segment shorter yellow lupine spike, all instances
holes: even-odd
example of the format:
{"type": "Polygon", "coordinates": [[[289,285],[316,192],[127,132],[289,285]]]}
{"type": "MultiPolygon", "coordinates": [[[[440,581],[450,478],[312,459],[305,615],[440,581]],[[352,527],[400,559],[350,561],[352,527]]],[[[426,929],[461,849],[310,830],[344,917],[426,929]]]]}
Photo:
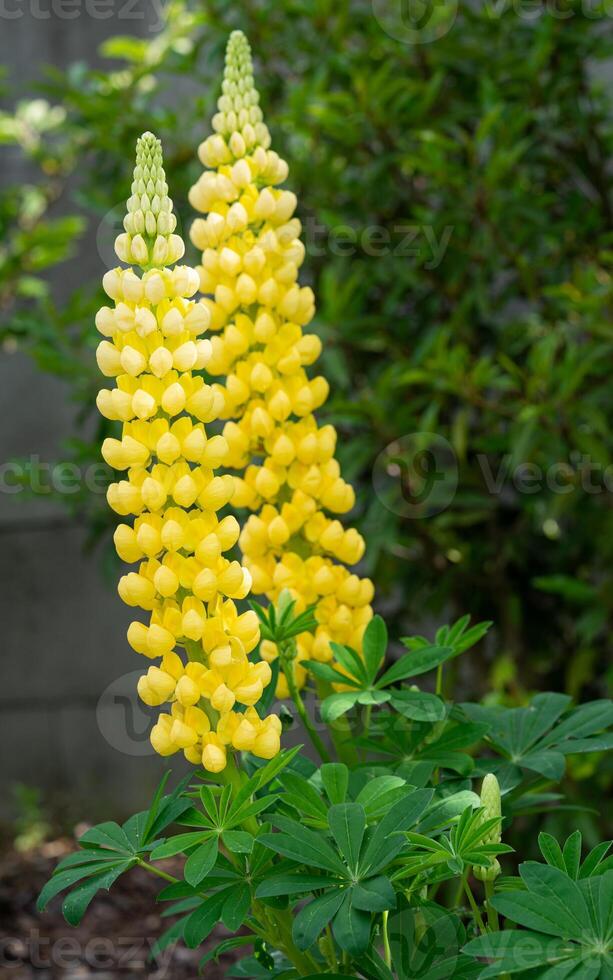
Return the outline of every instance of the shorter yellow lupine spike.
{"type": "MultiPolygon", "coordinates": [[[[148,706],[170,705],[170,713],[161,713],[149,736],[155,751],[165,756],[182,750],[189,761],[214,773],[224,769],[231,740],[216,733],[238,700],[252,711],[271,675],[267,664],[254,665],[247,658],[259,641],[258,617],[250,611],[239,615],[233,600],[246,597],[252,583],[248,569],[224,556],[238,541],[241,529],[234,517],[218,518],[217,512],[228,503],[235,489],[232,475],[215,473],[231,451],[226,437],[206,432],[206,425],[218,418],[224,403],[223,394],[195,375],[213,356],[213,344],[200,336],[213,322],[207,305],[193,300],[199,281],[198,273],[186,266],[170,267],[183,253],[166,184],[159,141],[148,132],[138,141],[136,169],[123,233],[116,242],[120,259],[133,262],[144,270],[140,277],[131,269],[115,269],[104,276],[103,284],[112,304],[99,310],[95,324],[103,337],[96,356],[103,374],[115,379],[115,388],[101,390],[96,403],[104,416],[123,425],[120,435],[106,439],[102,449],[105,460],[123,476],[108,488],[108,503],[121,517],[134,519],[119,524],[113,537],[121,560],[137,566],[122,576],[117,589],[125,602],[150,612],[149,623],[134,621],[128,629],[128,643],[137,652],[155,662],[139,680],[138,693],[148,706]]],[[[257,712],[252,714],[252,750],[269,759],[272,742],[257,712]]]]}

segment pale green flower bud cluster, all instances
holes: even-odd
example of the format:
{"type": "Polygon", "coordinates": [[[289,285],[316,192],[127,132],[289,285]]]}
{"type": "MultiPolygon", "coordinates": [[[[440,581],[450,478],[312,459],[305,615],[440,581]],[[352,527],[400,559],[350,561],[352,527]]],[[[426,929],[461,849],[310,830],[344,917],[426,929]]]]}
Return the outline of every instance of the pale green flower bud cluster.
{"type": "Polygon", "coordinates": [[[115,251],[121,261],[140,266],[144,269],[172,265],[184,255],[184,246],[181,238],[174,234],[177,222],[173,210],[173,204],[168,195],[168,188],[162,163],[161,143],[152,133],[146,132],[137,140],[136,160],[130,197],[127,202],[127,213],[123,221],[125,233],[118,236],[115,243],[115,251]]]}
{"type": "Polygon", "coordinates": [[[242,158],[257,147],[269,148],[271,140],[268,129],[264,123],[259,101],[259,95],[255,87],[250,47],[246,37],[241,31],[233,31],[227,47],[222,93],[218,101],[218,112],[213,116],[212,124],[217,136],[210,137],[210,148],[208,165],[215,165],[242,158]]]}
{"type": "MultiPolygon", "coordinates": [[[[496,818],[501,819],[501,798],[500,787],[496,776],[489,772],[483,780],[480,798],[481,804],[484,809],[483,816],[484,821],[496,818]]],[[[475,878],[485,882],[495,880],[502,871],[498,860],[494,859],[489,867],[474,867],[475,878]]],[[[501,822],[487,836],[485,843],[501,843],[501,822]]]]}

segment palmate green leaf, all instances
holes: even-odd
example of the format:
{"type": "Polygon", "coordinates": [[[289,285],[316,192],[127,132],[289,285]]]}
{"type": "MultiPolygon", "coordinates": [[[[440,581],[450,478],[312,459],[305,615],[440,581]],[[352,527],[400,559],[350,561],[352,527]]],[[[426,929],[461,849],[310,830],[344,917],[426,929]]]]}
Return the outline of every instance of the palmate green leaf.
{"type": "Polygon", "coordinates": [[[373,683],[386,655],[388,640],[387,628],[385,622],[381,616],[375,615],[368,624],[364,633],[362,643],[362,651],[366,668],[367,680],[369,684],[373,683]]]}
{"type": "Polygon", "coordinates": [[[577,830],[569,836],[564,845],[563,851],[563,855],[566,872],[570,878],[577,879],[581,860],[582,838],[581,832],[577,830]]]}
{"type": "Polygon", "coordinates": [[[401,657],[393,666],[389,668],[377,682],[377,687],[382,688],[414,676],[420,675],[434,669],[455,655],[455,650],[451,647],[430,646],[415,650],[401,657]]]}
{"type": "Polygon", "coordinates": [[[227,849],[232,853],[237,853],[250,854],[253,850],[255,839],[252,834],[245,831],[230,830],[223,832],[222,837],[223,842],[227,849]]]}
{"type": "Polygon", "coordinates": [[[481,806],[480,796],[469,790],[463,790],[440,799],[434,799],[417,825],[416,832],[423,834],[429,834],[443,829],[460,816],[470,808],[476,809],[481,806]]]}
{"type": "Polygon", "coordinates": [[[389,879],[384,876],[377,876],[362,881],[352,887],[352,902],[354,907],[363,911],[376,912],[386,911],[396,907],[396,895],[389,879]]]}
{"type": "Polygon", "coordinates": [[[565,872],[566,867],[562,850],[556,839],[550,835],[544,832],[540,832],[538,836],[538,843],[540,851],[548,864],[565,872]]]}
{"type": "Polygon", "coordinates": [[[578,878],[582,879],[602,872],[602,864],[612,845],[613,841],[606,841],[597,845],[591,850],[581,866],[578,878]]]}
{"type": "Polygon", "coordinates": [[[331,804],[339,804],[345,802],[347,794],[349,782],[349,771],[346,765],[339,763],[326,763],[321,766],[320,770],[322,785],[331,804]]]}
{"type": "Polygon", "coordinates": [[[405,717],[417,721],[434,723],[443,719],[446,713],[446,707],[444,703],[438,696],[424,692],[418,691],[402,690],[392,694],[391,704],[397,711],[405,717]]]}
{"type": "Polygon", "coordinates": [[[265,878],[256,888],[256,898],[264,898],[302,894],[312,891],[336,886],[340,884],[338,877],[333,877],[299,872],[283,874],[276,874],[273,869],[269,877],[265,878]]]}
{"type": "Polygon", "coordinates": [[[286,772],[279,779],[285,790],[282,799],[284,803],[288,803],[299,812],[315,819],[325,826],[327,819],[327,808],[323,800],[311,782],[296,773],[286,772]]]}
{"type": "Polygon", "coordinates": [[[369,689],[358,692],[357,703],[363,705],[381,705],[391,700],[392,694],[390,691],[380,691],[373,689],[369,689]]]}
{"type": "Polygon", "coordinates": [[[292,748],[282,750],[275,757],[264,764],[258,769],[253,777],[254,783],[254,791],[262,789],[271,782],[284,770],[290,767],[302,749],[301,744],[292,748]]]}
{"type": "Polygon", "coordinates": [[[366,827],[366,815],[363,807],[358,803],[344,803],[331,806],[328,812],[328,821],[330,829],[340,852],[346,861],[351,871],[354,871],[357,867],[366,827]]]}
{"type": "Polygon", "coordinates": [[[275,816],[272,821],[280,829],[281,833],[271,834],[261,834],[258,838],[259,842],[273,851],[281,854],[295,861],[301,865],[312,866],[344,876],[346,869],[338,856],[327,841],[319,834],[312,831],[292,820],[281,816],[275,816]]]}
{"type": "Polygon", "coordinates": [[[36,903],[37,911],[43,912],[50,900],[65,889],[70,887],[78,882],[95,876],[99,876],[115,868],[119,865],[127,863],[117,859],[117,855],[109,855],[108,857],[98,858],[85,864],[63,870],[57,870],[41,891],[36,903]]]}
{"type": "Polygon", "coordinates": [[[183,874],[186,881],[194,887],[198,886],[209,873],[215,865],[218,854],[218,840],[217,836],[211,836],[210,838],[198,846],[194,852],[189,856],[185,863],[183,874]]]}
{"type": "Polygon", "coordinates": [[[82,835],[79,839],[79,846],[93,845],[99,848],[106,848],[120,854],[134,854],[134,849],[129,839],[122,828],[114,822],[107,822],[91,828],[82,835]]]}
{"type": "Polygon", "coordinates": [[[374,876],[393,860],[406,843],[406,838],[402,832],[410,829],[419,819],[428,806],[433,794],[433,790],[418,790],[408,794],[392,806],[376,827],[360,858],[359,870],[362,875],[374,876]]]}
{"type": "Polygon", "coordinates": [[[195,948],[200,945],[213,929],[221,917],[221,912],[228,896],[233,891],[233,886],[228,886],[216,892],[204,900],[199,907],[192,912],[186,920],[183,934],[186,945],[190,948],[195,948]]]}
{"type": "Polygon", "coordinates": [[[361,688],[368,686],[368,677],[364,662],[359,653],[351,648],[331,641],[330,647],[334,655],[335,660],[346,670],[349,675],[359,682],[361,688]]]}
{"type": "Polygon", "coordinates": [[[180,834],[166,840],[155,848],[150,855],[151,860],[160,860],[180,854],[197,845],[203,842],[206,838],[208,831],[203,832],[195,832],[180,834]]]}
{"type": "Polygon", "coordinates": [[[540,895],[518,891],[495,896],[491,901],[494,908],[507,918],[527,928],[564,939],[576,939],[581,937],[581,928],[577,928],[574,918],[566,914],[563,906],[558,902],[547,904],[540,895]]]}
{"type": "Polygon", "coordinates": [[[341,673],[326,663],[321,663],[317,661],[303,660],[300,665],[322,680],[332,683],[340,683],[354,688],[361,689],[361,684],[352,677],[341,673]]]}
{"type": "Polygon", "coordinates": [[[88,865],[103,864],[108,861],[121,859],[122,855],[103,849],[88,848],[70,854],[63,858],[57,865],[53,873],[53,877],[58,875],[71,868],[88,865]]]}
{"type": "Polygon", "coordinates": [[[232,932],[238,930],[246,918],[250,908],[251,902],[251,895],[249,886],[245,881],[230,889],[228,893],[220,914],[223,924],[232,932]]]}
{"type": "Polygon", "coordinates": [[[134,859],[116,862],[88,878],[70,892],[63,901],[62,911],[65,919],[71,926],[78,926],[87,908],[99,890],[108,890],[118,877],[134,865],[134,859]]]}
{"type": "Polygon", "coordinates": [[[252,945],[257,938],[255,935],[250,934],[248,935],[234,936],[219,943],[211,949],[207,951],[199,962],[198,967],[199,972],[202,973],[206,964],[212,961],[218,962],[220,956],[227,952],[229,952],[247,945],[252,945]]]}
{"type": "Polygon", "coordinates": [[[528,861],[521,864],[519,868],[520,875],[530,893],[544,900],[550,907],[561,906],[563,913],[559,921],[561,930],[555,934],[570,938],[578,938],[583,931],[590,929],[590,919],[587,906],[578,885],[565,873],[556,868],[533,861],[528,861]]]}
{"type": "Polygon", "coordinates": [[[354,903],[354,890],[350,889],[344,893],[343,901],[335,915],[332,924],[332,931],[335,939],[341,948],[354,957],[359,957],[365,952],[369,945],[371,929],[371,917],[370,913],[359,908],[354,903]]]}
{"type": "Polygon", "coordinates": [[[346,892],[339,890],[330,891],[307,904],[295,917],[292,929],[292,936],[297,948],[303,951],[311,947],[325,927],[333,918],[343,902],[346,892]]]}
{"type": "Polygon", "coordinates": [[[333,722],[353,708],[358,702],[360,691],[352,691],[333,694],[325,698],[321,705],[321,715],[323,720],[328,723],[333,722]]]}
{"type": "Polygon", "coordinates": [[[601,746],[606,747],[611,739],[610,734],[598,734],[613,723],[613,702],[605,700],[589,703],[572,709],[569,696],[552,693],[535,695],[529,707],[509,709],[464,703],[461,707],[471,719],[489,725],[488,742],[515,765],[535,771],[549,779],[558,780],[564,774],[565,756],[577,752],[597,751],[601,746]]]}
{"type": "Polygon", "coordinates": [[[361,803],[366,812],[367,820],[371,821],[377,817],[384,814],[395,802],[406,794],[406,782],[401,776],[383,775],[367,781],[356,797],[356,802],[361,803]]]}

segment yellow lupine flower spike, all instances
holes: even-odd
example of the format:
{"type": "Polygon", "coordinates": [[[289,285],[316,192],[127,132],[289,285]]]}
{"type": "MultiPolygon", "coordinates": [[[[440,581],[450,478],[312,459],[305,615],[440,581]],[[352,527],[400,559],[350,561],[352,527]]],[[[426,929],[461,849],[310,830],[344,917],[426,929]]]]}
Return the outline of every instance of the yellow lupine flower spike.
{"type": "Polygon", "coordinates": [[[224,406],[223,396],[194,373],[207,365],[212,355],[211,341],[201,337],[210,325],[210,311],[192,298],[199,286],[198,272],[187,266],[170,267],[184,254],[184,243],[174,232],[176,224],[164,174],[160,141],[147,132],[137,141],[136,164],[124,232],[115,241],[119,259],[141,266],[142,274],[120,267],[105,274],[103,286],[114,305],[100,309],[95,322],[103,337],[96,354],[103,375],[115,379],[115,387],[100,391],[96,404],[107,419],[123,422],[121,438],[106,438],[101,449],[106,462],[126,475],[108,488],[109,505],[119,514],[132,519],[116,527],[115,542],[120,559],[139,567],[121,577],[118,589],[123,601],[151,613],[147,624],[135,620],[128,629],[128,641],[135,651],[154,661],[138,683],[139,696],[152,707],[170,702],[170,713],[162,713],[150,734],[153,747],[163,756],[182,750],[188,760],[216,773],[225,768],[228,748],[248,750],[268,760],[280,750],[280,724],[274,715],[261,720],[255,707],[272,675],[267,662],[247,659],[259,640],[258,620],[252,611],[239,614],[234,600],[244,599],[251,587],[251,575],[243,565],[224,556],[237,542],[241,530],[234,516],[219,518],[218,513],[234,494],[234,477],[216,472],[230,454],[226,438],[208,434],[205,425],[218,418],[224,406]]]}
{"type": "MultiPolygon", "coordinates": [[[[333,425],[318,426],[314,413],[326,400],[329,386],[322,376],[309,377],[305,369],[315,362],[322,348],[318,336],[302,332],[315,313],[312,289],[298,285],[298,270],[305,255],[294,193],[276,188],[288,176],[288,166],[270,147],[270,135],[262,119],[247,39],[240,31],[233,32],[228,42],[222,92],[213,121],[214,133],[199,146],[199,158],[207,168],[189,193],[193,207],[207,216],[193,221],[190,238],[201,251],[200,288],[205,295],[202,304],[210,320],[212,353],[205,370],[224,381],[212,387],[223,399],[222,417],[227,419],[223,432],[229,450],[225,464],[239,472],[231,505],[252,510],[239,539],[245,563],[253,578],[253,591],[274,601],[285,587],[298,600],[297,611],[316,601],[317,631],[298,638],[298,658],[331,659],[330,640],[360,649],[364,629],[372,615],[373,584],[348,570],[364,555],[364,541],[355,529],[346,529],[337,517],[354,507],[354,491],[342,477],[334,455],[337,435],[333,425]]],[[[265,641],[260,652],[269,659],[276,657],[275,645],[265,641]]],[[[302,684],[305,671],[297,666],[296,681],[302,684]]]]}

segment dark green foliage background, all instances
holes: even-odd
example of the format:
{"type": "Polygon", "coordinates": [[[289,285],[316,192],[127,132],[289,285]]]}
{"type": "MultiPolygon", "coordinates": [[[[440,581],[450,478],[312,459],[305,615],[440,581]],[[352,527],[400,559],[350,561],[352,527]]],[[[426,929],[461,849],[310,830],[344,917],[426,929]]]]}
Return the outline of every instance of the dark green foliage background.
{"type": "MultiPolygon", "coordinates": [[[[307,241],[305,273],[318,295],[317,329],[325,342],[321,368],[332,384],[332,397],[321,416],[339,426],[342,464],[358,490],[357,524],[369,540],[366,567],[376,582],[379,606],[402,631],[466,612],[495,621],[492,647],[482,651],[485,667],[467,686],[492,686],[516,701],[535,688],[565,689],[579,697],[603,695],[607,680],[607,639],[613,602],[612,557],[611,467],[611,207],[607,177],[610,134],[605,59],[610,56],[606,8],[563,0],[552,6],[460,2],[454,24],[442,38],[420,45],[403,43],[386,34],[365,0],[301,0],[186,3],[172,0],[163,33],[106,42],[107,70],[75,65],[66,74],[48,73],[40,102],[0,116],[0,140],[18,144],[34,166],[32,181],[6,190],[0,199],[0,280],[1,338],[30,352],[44,369],[67,379],[83,422],[67,453],[83,465],[96,459],[104,428],[93,409],[99,379],[93,355],[96,339],[93,325],[106,253],[70,297],[54,298],[45,285],[46,271],[78,253],[80,236],[96,231],[127,196],[134,139],[151,128],[164,142],[168,177],[185,234],[192,218],[186,192],[200,171],[195,147],[209,132],[228,32],[238,26],[247,32],[254,50],[262,102],[275,147],[290,163],[289,187],[297,193],[307,241]],[[458,490],[447,509],[418,521],[397,517],[373,492],[372,471],[377,454],[401,435],[435,431],[452,445],[458,462],[458,490]],[[538,480],[537,491],[520,492],[514,483],[526,463],[558,481],[563,493],[538,480]],[[405,225],[419,229],[411,245],[419,254],[402,254],[405,225]],[[484,474],[507,475],[501,493],[490,493],[484,474]],[[372,229],[382,229],[390,243],[372,247],[372,229]],[[439,263],[427,242],[448,242],[439,263]],[[59,198],[65,217],[52,217],[59,198]]],[[[85,493],[64,498],[108,544],[112,518],[102,497],[85,493]]]]}

